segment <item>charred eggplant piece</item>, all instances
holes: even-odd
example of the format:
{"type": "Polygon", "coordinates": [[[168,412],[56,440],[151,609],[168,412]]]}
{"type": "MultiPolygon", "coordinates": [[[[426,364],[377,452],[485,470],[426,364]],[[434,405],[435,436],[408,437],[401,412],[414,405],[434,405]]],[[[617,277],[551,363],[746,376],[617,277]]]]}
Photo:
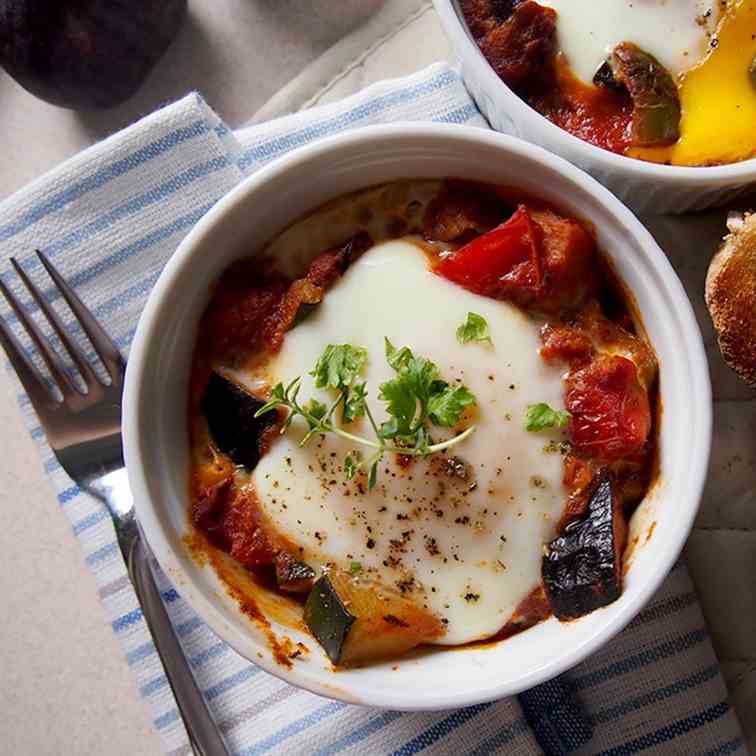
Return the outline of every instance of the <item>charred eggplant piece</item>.
{"type": "Polygon", "coordinates": [[[202,402],[201,409],[207,420],[210,433],[219,451],[229,456],[235,464],[240,465],[251,471],[258,463],[264,447],[263,437],[266,430],[277,423],[276,413],[269,413],[255,419],[255,414],[265,403],[253,396],[236,384],[216,372],[212,372],[202,402]]]}
{"type": "Polygon", "coordinates": [[[502,23],[509,19],[516,7],[522,0],[491,0],[491,9],[497,21],[502,23]]]}
{"type": "Polygon", "coordinates": [[[609,66],[614,80],[625,87],[629,93],[633,103],[633,113],[631,127],[632,142],[638,146],[660,146],[675,143],[680,137],[681,106],[677,87],[671,75],[656,58],[633,44],[625,42],[615,47],[609,59],[609,66]]]}
{"type": "Polygon", "coordinates": [[[308,564],[294,559],[288,552],[282,551],[275,557],[275,571],[278,588],[289,593],[307,593],[312,589],[316,572],[308,564]]]}
{"type": "Polygon", "coordinates": [[[618,485],[605,470],[596,476],[585,515],[568,523],[561,534],[550,543],[542,562],[543,583],[555,615],[561,620],[576,619],[614,601],[620,596],[622,588],[622,553],[626,537],[626,527],[618,485]]]}
{"type": "Polygon", "coordinates": [[[615,77],[610,64],[609,61],[604,61],[596,71],[593,77],[593,81],[594,85],[617,91],[625,91],[624,87],[615,77]]]}

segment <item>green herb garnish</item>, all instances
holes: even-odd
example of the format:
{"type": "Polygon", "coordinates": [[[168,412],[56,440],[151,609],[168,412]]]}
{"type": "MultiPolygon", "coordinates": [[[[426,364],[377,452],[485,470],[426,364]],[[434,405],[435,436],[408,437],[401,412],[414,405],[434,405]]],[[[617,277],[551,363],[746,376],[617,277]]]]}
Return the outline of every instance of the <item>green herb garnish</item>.
{"type": "Polygon", "coordinates": [[[355,574],[357,574],[362,571],[362,566],[360,562],[353,561],[350,565],[350,573],[354,575],[355,574]]]}
{"type": "Polygon", "coordinates": [[[472,342],[484,343],[488,343],[489,346],[493,346],[487,321],[481,315],[472,312],[468,312],[466,320],[457,328],[456,335],[457,339],[460,344],[464,344],[472,342]]]}
{"type": "Polygon", "coordinates": [[[329,406],[313,398],[304,406],[298,400],[302,376],[295,378],[286,388],[281,382],[272,389],[270,400],[255,413],[256,418],[283,405],[290,412],[280,432],[285,432],[297,416],[307,421],[308,430],[299,445],[303,446],[315,435],[330,432],[376,451],[365,457],[357,451],[348,454],[344,462],[345,477],[350,480],[362,469],[368,470],[368,488],[372,489],[376,483],[380,463],[387,452],[410,456],[425,456],[442,451],[460,442],[474,431],[474,425],[442,443],[433,443],[427,423],[449,428],[458,424],[466,408],[476,403],[473,394],[464,386],[453,387],[441,379],[437,365],[422,357],[416,357],[407,346],[397,350],[387,338],[385,342],[386,359],[397,375],[393,379],[380,385],[378,397],[385,402],[389,419],[378,428],[366,400],[368,393],[366,383],[355,382],[367,362],[367,350],[350,345],[328,345],[311,372],[317,387],[336,390],[336,398],[329,406]],[[334,423],[334,415],[341,405],[343,422],[347,423],[366,415],[376,437],[368,438],[351,433],[334,423]]]}
{"type": "Polygon", "coordinates": [[[340,389],[350,386],[354,380],[360,373],[367,361],[367,350],[362,347],[356,347],[348,344],[338,345],[329,344],[318,360],[315,367],[310,373],[316,379],[315,384],[316,388],[331,388],[340,389]]]}
{"type": "Polygon", "coordinates": [[[536,432],[551,428],[562,428],[566,427],[571,416],[570,413],[564,410],[554,410],[546,403],[541,402],[536,404],[529,405],[526,414],[525,430],[532,432],[536,432]]]}
{"type": "Polygon", "coordinates": [[[384,438],[390,438],[421,447],[428,440],[426,424],[427,420],[444,427],[453,427],[459,422],[466,407],[475,404],[475,396],[464,386],[453,387],[439,377],[438,366],[423,357],[415,357],[411,350],[406,346],[398,351],[386,337],[385,342],[386,359],[397,374],[395,378],[380,385],[379,398],[388,402],[388,412],[391,418],[381,426],[380,435],[384,438]]]}

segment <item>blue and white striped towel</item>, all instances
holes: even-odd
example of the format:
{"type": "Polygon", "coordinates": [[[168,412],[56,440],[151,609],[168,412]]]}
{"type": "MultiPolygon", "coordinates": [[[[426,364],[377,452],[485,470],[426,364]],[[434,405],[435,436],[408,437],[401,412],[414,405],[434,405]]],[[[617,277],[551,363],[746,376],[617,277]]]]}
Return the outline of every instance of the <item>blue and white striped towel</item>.
{"type": "MultiPolygon", "coordinates": [[[[342,102],[231,133],[198,95],[191,95],[75,157],[0,205],[0,238],[4,258],[14,254],[33,278],[40,276],[33,250],[41,247],[68,278],[127,354],[143,304],[161,269],[188,230],[221,197],[257,168],[291,149],[323,135],[378,122],[429,120],[486,126],[455,72],[445,65],[435,65],[408,78],[380,83],[342,102]]],[[[449,712],[404,714],[335,703],[290,687],[244,660],[213,635],[162,576],[163,595],[197,679],[226,738],[236,754],[488,754],[498,752],[539,753],[551,734],[548,719],[565,711],[565,698],[548,691],[539,699],[510,700],[449,712]]],[[[687,571],[679,564],[658,594],[621,637],[561,679],[562,687],[581,702],[593,728],[593,738],[581,749],[587,753],[629,754],[658,746],[670,753],[726,754],[746,751],[687,571]]],[[[186,735],[121,560],[110,521],[102,506],[76,488],[56,463],[28,401],[19,388],[19,404],[57,492],[59,501],[84,549],[86,562],[98,578],[99,592],[169,754],[190,753],[186,735]]],[[[14,276],[4,272],[3,279],[21,296],[30,312],[37,312],[14,276]]],[[[0,313],[31,350],[16,321],[3,304],[0,313]]],[[[49,289],[45,292],[52,302],[59,296],[49,289]]],[[[566,717],[566,733],[574,723],[566,717]]]]}

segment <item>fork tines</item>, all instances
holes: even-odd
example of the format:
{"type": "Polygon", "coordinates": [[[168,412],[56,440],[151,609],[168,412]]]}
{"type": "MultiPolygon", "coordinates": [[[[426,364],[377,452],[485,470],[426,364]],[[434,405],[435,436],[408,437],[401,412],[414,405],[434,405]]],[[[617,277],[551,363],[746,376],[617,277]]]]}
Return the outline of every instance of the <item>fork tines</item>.
{"type": "MultiPolygon", "coordinates": [[[[99,356],[112,382],[119,382],[123,372],[123,361],[117,348],[91,313],[42,252],[37,250],[36,254],[99,356]]],[[[53,348],[36,323],[27,313],[21,303],[4,282],[0,278],[0,290],[38,350],[54,381],[62,394],[64,404],[82,393],[72,379],[61,357],[53,348]]],[[[11,258],[11,264],[65,348],[79,372],[88,391],[102,385],[87,358],[66,332],[66,328],[59,316],[46,300],[15,258],[11,258]]],[[[41,373],[32,362],[6,323],[0,318],[0,341],[36,409],[56,402],[41,373]]]]}

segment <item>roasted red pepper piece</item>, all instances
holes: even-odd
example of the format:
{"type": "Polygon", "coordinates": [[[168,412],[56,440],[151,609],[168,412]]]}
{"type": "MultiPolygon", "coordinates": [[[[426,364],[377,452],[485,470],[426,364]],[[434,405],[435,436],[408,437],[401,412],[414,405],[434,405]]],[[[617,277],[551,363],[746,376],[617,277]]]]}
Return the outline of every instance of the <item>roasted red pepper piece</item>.
{"type": "Polygon", "coordinates": [[[203,338],[209,354],[226,355],[232,350],[239,350],[245,353],[251,353],[267,346],[267,334],[276,327],[278,307],[291,282],[285,276],[273,270],[266,263],[243,261],[231,266],[221,277],[215,294],[203,318],[203,338]]]}
{"type": "Polygon", "coordinates": [[[435,269],[438,274],[478,294],[511,301],[522,307],[549,313],[574,310],[596,291],[598,280],[595,265],[595,244],[593,238],[578,222],[561,216],[551,211],[520,205],[515,213],[503,224],[462,247],[441,260],[435,269]]]}
{"type": "Polygon", "coordinates": [[[493,297],[500,297],[511,291],[524,290],[534,295],[542,283],[542,234],[539,227],[534,224],[526,207],[522,204],[507,221],[441,260],[435,269],[436,273],[476,293],[493,297]]]}
{"type": "Polygon", "coordinates": [[[571,441],[575,450],[595,459],[606,461],[627,460],[641,454],[644,450],[651,426],[651,414],[648,395],[639,382],[636,367],[632,361],[620,356],[604,356],[593,361],[586,367],[571,373],[567,378],[566,407],[571,414],[570,429],[571,441]]]}
{"type": "Polygon", "coordinates": [[[285,334],[312,311],[316,305],[320,303],[327,290],[342,276],[352,262],[372,246],[373,242],[367,232],[360,232],[340,247],[320,254],[313,260],[305,277],[294,280],[283,295],[277,308],[276,317],[272,318],[267,336],[268,347],[276,353],[281,348],[285,334]]]}

